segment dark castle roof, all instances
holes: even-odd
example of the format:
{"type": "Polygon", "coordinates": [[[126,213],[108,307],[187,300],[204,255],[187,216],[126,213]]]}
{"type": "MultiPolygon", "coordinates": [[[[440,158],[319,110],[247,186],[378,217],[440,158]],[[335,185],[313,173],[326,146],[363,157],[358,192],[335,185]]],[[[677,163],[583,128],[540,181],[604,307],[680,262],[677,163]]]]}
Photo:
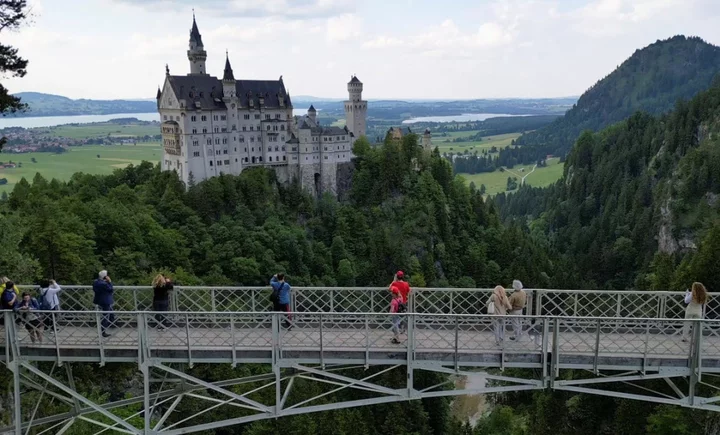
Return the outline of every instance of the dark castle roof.
{"type": "Polygon", "coordinates": [[[298,123],[300,129],[310,129],[312,133],[323,135],[346,135],[350,133],[347,127],[342,128],[335,126],[322,126],[315,122],[307,116],[303,116],[298,123]]]}
{"type": "Polygon", "coordinates": [[[309,107],[308,112],[316,112],[316,110],[312,104],[311,103],[310,109],[309,107]]]}
{"type": "Polygon", "coordinates": [[[362,82],[354,75],[353,75],[349,83],[355,84],[357,83],[362,84],[362,82]]]}
{"type": "Polygon", "coordinates": [[[234,80],[234,76],[232,68],[230,64],[228,56],[226,52],[226,60],[223,78],[223,80],[234,80]]]}
{"type": "Polygon", "coordinates": [[[190,34],[190,40],[191,42],[195,42],[198,46],[203,46],[203,45],[201,37],[195,18],[194,14],[193,17],[193,23],[192,28],[190,34]]]}
{"type": "MultiPolygon", "coordinates": [[[[186,101],[188,110],[200,109],[205,110],[222,110],[226,108],[223,98],[223,90],[222,81],[215,77],[204,74],[193,74],[185,76],[168,76],[169,83],[178,99],[186,101]]],[[[291,107],[291,101],[282,80],[237,80],[235,84],[240,107],[250,107],[249,101],[253,100],[253,107],[260,108],[260,97],[264,98],[263,107],[271,109],[291,107]],[[284,102],[284,106],[280,105],[281,98],[284,102]]]]}

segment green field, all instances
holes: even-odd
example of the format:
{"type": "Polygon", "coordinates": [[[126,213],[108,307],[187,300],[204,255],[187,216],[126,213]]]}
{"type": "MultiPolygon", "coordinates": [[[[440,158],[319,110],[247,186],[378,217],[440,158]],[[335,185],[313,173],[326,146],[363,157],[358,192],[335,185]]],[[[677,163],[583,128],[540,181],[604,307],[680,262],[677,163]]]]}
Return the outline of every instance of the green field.
{"type": "Polygon", "coordinates": [[[484,149],[489,149],[494,146],[499,149],[509,146],[513,140],[519,137],[522,133],[513,133],[483,137],[483,141],[461,142],[445,142],[445,140],[451,140],[457,137],[466,137],[474,135],[478,131],[463,131],[459,132],[447,132],[445,136],[440,136],[436,133],[433,134],[432,139],[433,145],[438,147],[440,153],[451,152],[455,154],[462,153],[466,150],[479,152],[484,149]]]}
{"type": "Polygon", "coordinates": [[[547,167],[537,168],[531,173],[533,165],[521,166],[516,166],[511,170],[503,172],[497,170],[491,173],[467,174],[457,174],[469,182],[474,182],[478,190],[483,183],[486,187],[486,194],[491,195],[506,191],[507,181],[507,177],[517,177],[519,183],[522,176],[527,175],[525,179],[526,184],[536,187],[544,187],[552,184],[562,176],[563,172],[564,164],[560,163],[558,158],[547,159],[547,167]],[[524,172],[520,171],[524,168],[524,172]]]}
{"type": "Polygon", "coordinates": [[[68,180],[75,172],[83,172],[91,174],[111,174],[115,169],[124,167],[130,164],[140,164],[144,159],[155,164],[160,161],[162,154],[160,143],[144,143],[137,146],[127,145],[102,146],[98,145],[77,147],[71,147],[68,152],[62,154],[42,153],[11,154],[7,153],[0,154],[0,161],[7,162],[11,160],[16,163],[22,163],[22,168],[0,169],[0,178],[7,178],[9,183],[5,185],[0,185],[0,192],[10,192],[18,181],[23,177],[31,182],[36,173],[40,173],[48,180],[55,178],[59,180],[68,180]],[[37,163],[32,163],[31,158],[36,158],[37,163]]]}
{"type": "Polygon", "coordinates": [[[141,125],[135,124],[125,125],[114,123],[92,123],[94,124],[70,125],[65,125],[49,128],[47,130],[48,134],[53,136],[73,138],[77,139],[103,137],[111,136],[116,137],[152,136],[160,133],[158,125],[141,125]]]}

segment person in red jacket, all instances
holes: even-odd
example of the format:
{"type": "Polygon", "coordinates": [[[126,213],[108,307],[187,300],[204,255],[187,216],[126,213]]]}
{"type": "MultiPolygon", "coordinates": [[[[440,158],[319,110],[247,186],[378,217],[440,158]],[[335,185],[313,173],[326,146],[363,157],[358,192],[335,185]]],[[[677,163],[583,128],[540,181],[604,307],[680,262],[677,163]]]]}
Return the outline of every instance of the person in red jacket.
{"type": "Polygon", "coordinates": [[[389,288],[392,293],[398,293],[401,295],[403,303],[408,304],[408,300],[411,290],[409,284],[405,280],[405,276],[403,271],[398,271],[395,275],[393,281],[390,285],[389,288]]]}
{"type": "MultiPolygon", "coordinates": [[[[398,271],[395,275],[391,284],[390,283],[389,289],[393,295],[398,294],[402,302],[401,308],[401,312],[409,312],[409,298],[411,290],[409,285],[406,281],[406,278],[403,271],[398,271]]],[[[406,329],[406,325],[403,320],[400,325],[400,329],[403,333],[406,329]]]]}

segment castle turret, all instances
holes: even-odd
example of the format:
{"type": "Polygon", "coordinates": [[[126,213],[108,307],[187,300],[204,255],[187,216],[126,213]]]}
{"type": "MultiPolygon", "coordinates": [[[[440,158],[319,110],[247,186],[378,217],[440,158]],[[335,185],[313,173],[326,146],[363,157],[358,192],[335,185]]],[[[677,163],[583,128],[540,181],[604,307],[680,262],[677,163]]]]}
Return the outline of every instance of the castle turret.
{"type": "Polygon", "coordinates": [[[193,13],[193,24],[190,32],[189,49],[187,53],[190,64],[190,74],[205,74],[206,72],[205,62],[207,58],[207,54],[204,48],[199,30],[195,19],[195,15],[193,13]]]}
{"type": "Polygon", "coordinates": [[[157,106],[159,110],[160,105],[160,101],[162,96],[162,92],[159,86],[158,87],[158,88],[156,96],[157,106]]]}
{"type": "Polygon", "coordinates": [[[316,110],[313,105],[311,105],[307,112],[309,118],[315,123],[317,123],[316,118],[316,114],[317,114],[316,110]]]}
{"type": "Polygon", "coordinates": [[[345,101],[346,124],[355,139],[366,134],[366,125],[367,101],[362,100],[363,84],[354,74],[348,83],[347,87],[349,94],[349,100],[345,101]]]}
{"type": "Polygon", "coordinates": [[[236,89],[236,84],[233,71],[229,61],[229,56],[226,50],[226,60],[222,82],[223,88],[223,94],[225,98],[230,98],[235,97],[236,89]]]}
{"type": "Polygon", "coordinates": [[[431,133],[430,131],[427,127],[423,135],[422,142],[423,149],[428,150],[432,150],[431,133]]]}

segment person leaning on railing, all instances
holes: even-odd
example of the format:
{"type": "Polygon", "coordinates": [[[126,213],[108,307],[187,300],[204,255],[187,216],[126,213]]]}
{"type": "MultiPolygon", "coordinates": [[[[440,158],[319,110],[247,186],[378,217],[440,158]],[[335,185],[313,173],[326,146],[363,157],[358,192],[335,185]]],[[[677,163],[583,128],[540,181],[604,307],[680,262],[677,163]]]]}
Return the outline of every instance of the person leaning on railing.
{"type": "MultiPolygon", "coordinates": [[[[687,304],[685,312],[685,319],[701,319],[703,316],[703,308],[707,301],[708,297],[707,291],[703,284],[695,281],[692,285],[691,290],[686,290],[684,301],[687,304]]],[[[683,329],[683,336],[682,341],[685,342],[689,341],[690,335],[690,322],[685,322],[683,329]]]]}
{"type": "Polygon", "coordinates": [[[15,310],[19,315],[24,325],[30,336],[32,343],[38,343],[42,344],[43,335],[42,333],[44,326],[41,320],[41,314],[36,311],[40,311],[40,306],[37,300],[31,297],[29,293],[25,292],[22,296],[22,299],[16,303],[15,310]]]}
{"type": "MultiPolygon", "coordinates": [[[[43,311],[58,311],[60,307],[60,303],[58,295],[63,290],[56,282],[55,280],[49,279],[42,279],[39,284],[40,290],[39,288],[38,300],[40,307],[43,311]]],[[[52,335],[54,332],[54,326],[57,320],[56,318],[57,314],[53,315],[53,313],[47,313],[44,317],[44,321],[45,327],[49,329],[52,335]]]]}
{"type": "Polygon", "coordinates": [[[171,280],[162,274],[158,274],[152,282],[153,290],[153,311],[158,312],[155,317],[157,323],[157,327],[161,329],[166,328],[169,326],[166,316],[160,312],[167,312],[169,305],[169,292],[173,290],[174,286],[171,280]]]}
{"type": "Polygon", "coordinates": [[[283,326],[289,330],[293,328],[291,322],[292,321],[291,310],[291,285],[285,281],[285,275],[282,273],[278,273],[270,279],[270,284],[273,290],[271,296],[271,300],[273,304],[273,311],[280,312],[287,312],[287,319],[283,322],[283,326]]]}
{"type": "Polygon", "coordinates": [[[512,309],[512,305],[510,303],[505,290],[503,286],[496,286],[487,303],[488,310],[488,314],[493,314],[499,317],[493,321],[494,327],[495,344],[500,345],[504,341],[505,323],[505,317],[508,311],[512,309]]]}

